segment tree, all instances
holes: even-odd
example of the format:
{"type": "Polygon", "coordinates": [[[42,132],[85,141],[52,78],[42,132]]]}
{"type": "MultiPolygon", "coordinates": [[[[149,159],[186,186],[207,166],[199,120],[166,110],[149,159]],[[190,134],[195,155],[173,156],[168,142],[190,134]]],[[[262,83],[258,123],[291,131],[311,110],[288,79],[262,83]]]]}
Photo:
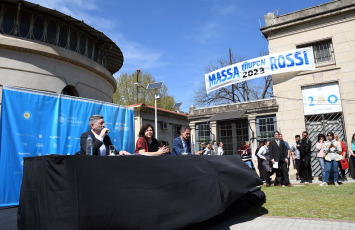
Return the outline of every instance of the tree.
{"type": "MultiPolygon", "coordinates": [[[[267,98],[272,96],[272,79],[270,75],[265,77],[256,79],[242,82],[234,84],[234,96],[235,102],[240,102],[259,99],[267,98]]],[[[233,97],[232,86],[228,86],[214,91],[207,94],[205,86],[204,81],[198,89],[195,95],[194,99],[194,103],[198,106],[205,106],[216,105],[220,104],[233,103],[233,97]]],[[[230,60],[223,58],[218,59],[216,64],[211,64],[206,67],[206,74],[213,71],[230,65],[230,60]]],[[[247,60],[246,58],[232,54],[231,57],[233,64],[247,60]]],[[[268,54],[265,52],[260,52],[260,57],[268,54]]]]}
{"type": "MultiPolygon", "coordinates": [[[[113,102],[125,106],[129,105],[136,104],[137,86],[133,83],[136,83],[137,77],[137,73],[130,74],[124,73],[117,78],[117,89],[113,96],[113,102]]],[[[162,98],[157,101],[157,107],[169,110],[174,110],[173,106],[174,106],[175,102],[174,97],[167,93],[168,89],[164,84],[162,89],[157,90],[158,93],[162,94],[162,98]]],[[[155,106],[154,94],[154,90],[147,90],[142,87],[138,87],[138,103],[141,103],[152,106],[155,106]]],[[[148,84],[155,82],[155,78],[148,73],[139,74],[139,83],[146,88],[148,84]]]]}

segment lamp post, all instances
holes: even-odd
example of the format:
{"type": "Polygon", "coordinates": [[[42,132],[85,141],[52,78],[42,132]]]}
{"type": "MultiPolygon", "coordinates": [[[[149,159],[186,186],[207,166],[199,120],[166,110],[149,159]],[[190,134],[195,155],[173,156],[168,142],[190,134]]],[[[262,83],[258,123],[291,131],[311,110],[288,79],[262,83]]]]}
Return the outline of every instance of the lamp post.
{"type": "Polygon", "coordinates": [[[139,75],[140,71],[141,72],[139,68],[137,69],[137,73],[136,84],[137,82],[136,88],[137,86],[136,91],[136,104],[138,104],[138,89],[139,85],[138,87],[139,75]]]}
{"type": "Polygon", "coordinates": [[[156,82],[154,83],[149,83],[147,87],[147,90],[155,90],[154,99],[155,97],[155,138],[158,139],[158,135],[157,118],[157,99],[161,99],[162,95],[159,93],[157,93],[157,90],[163,87],[163,82],[156,82]]]}

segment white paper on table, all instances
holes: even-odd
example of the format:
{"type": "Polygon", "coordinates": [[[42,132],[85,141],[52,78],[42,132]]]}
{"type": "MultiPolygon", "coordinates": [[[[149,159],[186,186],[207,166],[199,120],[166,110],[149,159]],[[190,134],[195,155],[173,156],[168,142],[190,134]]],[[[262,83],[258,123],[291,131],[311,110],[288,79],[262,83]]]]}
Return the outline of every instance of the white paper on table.
{"type": "Polygon", "coordinates": [[[277,169],[278,167],[278,162],[274,162],[273,167],[273,168],[277,169]]]}

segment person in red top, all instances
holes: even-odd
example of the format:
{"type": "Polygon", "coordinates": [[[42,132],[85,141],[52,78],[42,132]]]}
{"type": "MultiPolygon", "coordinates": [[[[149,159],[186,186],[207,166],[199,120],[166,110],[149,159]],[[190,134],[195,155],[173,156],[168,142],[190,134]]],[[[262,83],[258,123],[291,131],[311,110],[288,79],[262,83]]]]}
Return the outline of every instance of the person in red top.
{"type": "Polygon", "coordinates": [[[145,155],[156,156],[165,154],[170,151],[169,150],[166,146],[164,146],[160,148],[158,140],[154,137],[154,130],[153,126],[149,124],[144,124],[146,125],[143,125],[139,132],[139,137],[137,141],[136,146],[135,153],[137,153],[141,155],[145,155]]]}
{"type": "Polygon", "coordinates": [[[247,146],[243,140],[241,143],[240,141],[240,147],[238,149],[238,153],[241,157],[244,162],[251,168],[253,169],[252,158],[250,147],[248,144],[247,146]]]}
{"type": "Polygon", "coordinates": [[[339,167],[341,174],[342,175],[339,175],[338,181],[347,181],[347,178],[345,173],[345,169],[343,169],[341,162],[342,161],[344,163],[346,160],[347,147],[346,146],[340,139],[338,134],[334,134],[335,140],[339,142],[341,145],[342,151],[341,156],[342,154],[342,160],[340,161],[339,162],[339,167]]]}

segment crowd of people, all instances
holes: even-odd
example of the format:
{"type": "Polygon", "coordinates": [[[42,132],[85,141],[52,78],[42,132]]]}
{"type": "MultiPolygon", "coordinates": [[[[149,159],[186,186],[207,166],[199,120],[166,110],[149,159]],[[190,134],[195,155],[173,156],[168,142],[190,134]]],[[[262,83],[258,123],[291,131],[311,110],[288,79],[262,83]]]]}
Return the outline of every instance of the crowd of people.
{"type": "MultiPolygon", "coordinates": [[[[270,141],[268,140],[261,142],[259,147],[256,151],[256,155],[258,160],[258,167],[261,178],[266,181],[266,186],[270,186],[270,176],[276,172],[276,176],[275,185],[279,186],[283,184],[287,186],[292,186],[289,181],[289,177],[288,173],[291,160],[292,160],[296,170],[296,179],[301,181],[299,183],[312,183],[313,178],[311,165],[312,161],[312,144],[307,131],[302,132],[302,138],[299,134],[295,136],[295,144],[294,142],[290,148],[287,142],[283,141],[282,136],[278,131],[274,131],[274,140],[270,141]]],[[[319,178],[322,182],[319,186],[327,186],[330,181],[336,186],[338,186],[340,181],[344,181],[347,180],[345,171],[349,166],[347,159],[347,149],[345,143],[340,140],[338,135],[328,131],[327,137],[323,134],[318,134],[318,142],[316,143],[317,153],[317,158],[321,171],[321,175],[319,178]]],[[[355,133],[351,139],[350,158],[355,166],[355,133]]]]}
{"type": "MultiPolygon", "coordinates": [[[[284,141],[281,133],[275,130],[273,139],[261,141],[254,154],[252,154],[249,142],[240,142],[238,150],[239,155],[246,165],[255,170],[253,162],[258,164],[258,168],[260,176],[266,183],[267,187],[271,186],[271,175],[276,174],[274,185],[280,187],[283,185],[293,187],[289,179],[289,170],[291,160],[296,170],[296,179],[303,183],[312,183],[313,178],[311,165],[312,159],[312,144],[307,131],[302,132],[302,136],[298,135],[295,136],[295,142],[290,146],[288,142],[284,141]]],[[[195,152],[192,151],[190,139],[191,129],[189,126],[182,126],[179,137],[175,138],[170,150],[167,142],[159,142],[154,136],[154,127],[149,124],[145,124],[140,129],[136,145],[134,154],[156,156],[169,154],[174,155],[187,155],[191,154],[200,155],[224,155],[223,143],[219,142],[217,147],[213,149],[212,144],[201,142],[199,150],[195,152]]],[[[317,157],[321,171],[321,175],[318,180],[322,180],[321,186],[327,186],[331,180],[337,187],[340,181],[348,180],[344,171],[349,167],[347,160],[347,146],[340,140],[338,135],[328,131],[327,136],[320,134],[318,136],[318,141],[315,146],[318,150],[317,157]],[[338,172],[339,168],[340,174],[338,172]]],[[[109,147],[112,143],[108,135],[109,131],[105,126],[104,118],[100,115],[93,115],[89,119],[90,130],[82,134],[80,143],[81,147],[80,154],[86,154],[86,142],[89,135],[92,137],[92,154],[104,156],[110,155],[109,147]]],[[[355,133],[351,141],[351,147],[349,148],[350,158],[355,166],[355,133]]],[[[132,155],[131,153],[116,150],[115,153],[119,155],[132,155]]]]}

